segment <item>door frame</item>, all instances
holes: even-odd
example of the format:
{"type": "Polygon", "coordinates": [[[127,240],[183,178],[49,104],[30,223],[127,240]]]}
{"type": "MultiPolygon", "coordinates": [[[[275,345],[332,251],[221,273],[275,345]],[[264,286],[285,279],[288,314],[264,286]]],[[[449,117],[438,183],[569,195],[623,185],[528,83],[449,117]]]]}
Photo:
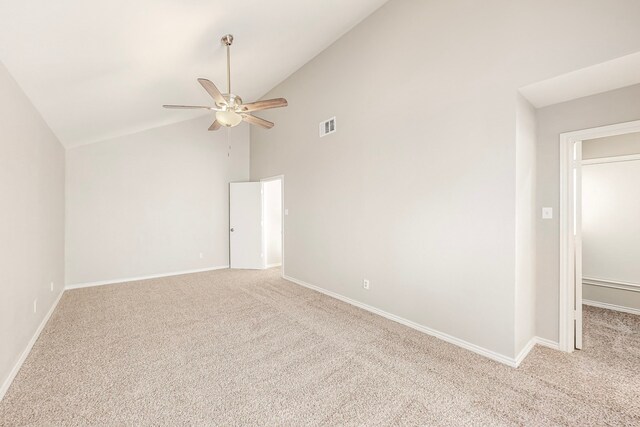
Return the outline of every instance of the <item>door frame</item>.
{"type": "MultiPolygon", "coordinates": [[[[264,183],[266,182],[280,180],[281,184],[281,276],[284,277],[285,275],[285,218],[284,220],[285,212],[285,180],[284,174],[261,178],[260,181],[263,186],[263,192],[264,190],[264,183]]],[[[263,225],[262,230],[263,235],[262,237],[263,243],[263,247],[266,243],[265,234],[266,233],[266,229],[263,225]]],[[[266,267],[266,250],[264,250],[265,256],[263,262],[266,267]]],[[[264,196],[263,198],[263,210],[264,208],[264,196]]],[[[263,216],[264,219],[264,213],[263,216]]]]}
{"type": "MultiPolygon", "coordinates": [[[[560,134],[560,207],[559,211],[560,225],[560,250],[559,255],[560,263],[559,302],[559,349],[566,352],[573,352],[576,347],[575,306],[582,303],[581,292],[576,293],[574,283],[576,282],[575,271],[577,266],[579,275],[582,266],[576,264],[573,254],[577,251],[581,252],[581,241],[578,241],[578,248],[574,239],[574,227],[581,225],[581,206],[573,207],[576,196],[573,186],[581,184],[581,149],[578,150],[578,155],[574,164],[574,144],[581,148],[581,142],[585,140],[621,135],[640,131],[640,120],[627,122],[569,132],[560,134]],[[574,179],[573,168],[576,167],[576,178],[574,179]]],[[[579,280],[581,288],[582,276],[579,280]]]]}

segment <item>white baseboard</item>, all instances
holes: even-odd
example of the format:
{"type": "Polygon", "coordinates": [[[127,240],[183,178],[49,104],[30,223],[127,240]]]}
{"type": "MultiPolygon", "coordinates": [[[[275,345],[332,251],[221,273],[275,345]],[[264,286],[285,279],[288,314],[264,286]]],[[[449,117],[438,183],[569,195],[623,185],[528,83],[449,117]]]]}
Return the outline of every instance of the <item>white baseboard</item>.
{"type": "Polygon", "coordinates": [[[29,354],[31,350],[48,321],[55,310],[65,290],[62,290],[45,316],[32,337],[8,376],[0,388],[0,402],[4,397],[5,395],[29,354]]]}
{"type": "Polygon", "coordinates": [[[520,365],[522,362],[528,355],[535,346],[537,343],[537,337],[532,337],[530,340],[515,358],[515,363],[516,367],[520,365]]]}
{"type": "Polygon", "coordinates": [[[478,354],[493,360],[515,368],[521,363],[520,356],[522,361],[537,342],[534,338],[526,347],[532,346],[524,353],[522,351],[518,358],[512,358],[463,340],[403,318],[336,293],[288,276],[283,276],[283,278],[297,284],[319,292],[347,303],[381,316],[419,331],[478,354]]]}
{"type": "Polygon", "coordinates": [[[554,341],[539,337],[535,337],[536,341],[536,344],[556,350],[559,350],[559,343],[554,341]]]}
{"type": "Polygon", "coordinates": [[[640,315],[640,309],[636,309],[634,308],[605,303],[600,302],[596,301],[588,300],[583,299],[582,302],[585,305],[592,306],[600,308],[612,310],[631,314],[640,315]]]}
{"type": "Polygon", "coordinates": [[[283,264],[279,263],[275,263],[273,264],[269,264],[264,267],[267,269],[277,267],[279,267],[283,264]]]}
{"type": "Polygon", "coordinates": [[[535,345],[539,345],[550,348],[555,350],[559,350],[559,344],[550,340],[535,336],[534,336],[521,351],[515,358],[516,367],[520,365],[528,355],[535,346],[535,345]]]}
{"type": "Polygon", "coordinates": [[[155,275],[143,276],[120,279],[116,279],[84,283],[66,285],[64,290],[69,290],[90,287],[124,283],[135,281],[145,280],[180,275],[196,273],[217,270],[230,268],[228,264],[223,266],[219,266],[200,269],[182,271],[159,274],[155,275]]]}

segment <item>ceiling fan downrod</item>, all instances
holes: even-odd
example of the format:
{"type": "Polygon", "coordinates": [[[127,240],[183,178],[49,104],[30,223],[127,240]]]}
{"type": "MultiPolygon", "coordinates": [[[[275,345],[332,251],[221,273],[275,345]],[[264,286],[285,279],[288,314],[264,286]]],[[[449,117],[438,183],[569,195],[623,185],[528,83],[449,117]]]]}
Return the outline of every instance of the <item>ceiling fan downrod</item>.
{"type": "Polygon", "coordinates": [[[233,35],[229,34],[226,35],[221,38],[221,42],[226,46],[227,52],[227,87],[228,89],[227,94],[230,95],[231,93],[231,89],[230,66],[230,46],[232,45],[233,41],[233,35]]]}

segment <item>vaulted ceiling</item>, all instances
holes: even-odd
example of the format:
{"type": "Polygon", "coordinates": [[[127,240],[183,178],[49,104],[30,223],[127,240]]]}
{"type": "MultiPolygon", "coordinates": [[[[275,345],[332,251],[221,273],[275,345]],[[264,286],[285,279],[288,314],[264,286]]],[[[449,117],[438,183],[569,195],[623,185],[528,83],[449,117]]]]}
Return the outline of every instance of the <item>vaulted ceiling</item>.
{"type": "Polygon", "coordinates": [[[103,1],[82,0],[0,1],[0,58],[63,144],[70,147],[98,141],[200,116],[203,112],[166,110],[161,108],[162,103],[195,104],[210,103],[210,99],[196,81],[197,76],[209,78],[224,89],[226,78],[225,51],[219,40],[223,34],[232,33],[235,37],[232,53],[232,89],[246,101],[259,98],[387,1],[385,0],[332,0],[312,1],[290,0],[114,0],[103,1]]]}

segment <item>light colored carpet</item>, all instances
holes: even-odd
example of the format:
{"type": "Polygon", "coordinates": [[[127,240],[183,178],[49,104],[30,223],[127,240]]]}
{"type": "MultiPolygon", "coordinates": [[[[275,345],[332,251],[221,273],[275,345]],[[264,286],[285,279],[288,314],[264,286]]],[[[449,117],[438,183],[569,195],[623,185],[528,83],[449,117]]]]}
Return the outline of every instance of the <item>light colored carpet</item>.
{"type": "Polygon", "coordinates": [[[225,270],[131,283],[67,291],[0,406],[0,426],[34,425],[312,425],[640,425],[640,319],[636,316],[585,307],[585,351],[567,355],[537,346],[519,369],[510,368],[367,312],[281,279],[276,271],[240,271],[225,270]]]}

